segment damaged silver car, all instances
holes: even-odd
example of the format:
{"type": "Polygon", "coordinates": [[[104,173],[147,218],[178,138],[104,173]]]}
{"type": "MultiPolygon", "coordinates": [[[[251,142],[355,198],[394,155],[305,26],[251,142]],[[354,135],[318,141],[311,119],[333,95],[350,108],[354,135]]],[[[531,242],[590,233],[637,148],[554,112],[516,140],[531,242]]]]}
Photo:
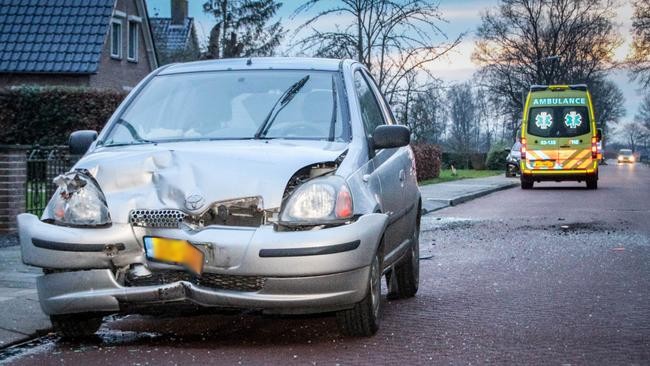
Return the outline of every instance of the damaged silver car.
{"type": "Polygon", "coordinates": [[[59,333],[72,338],[91,334],[98,330],[105,314],[146,313],[184,307],[210,307],[218,309],[252,309],[267,313],[294,314],[335,312],[342,334],[367,337],[378,330],[381,304],[381,278],[386,277],[389,298],[407,298],[417,294],[419,277],[419,226],[421,201],[408,127],[398,125],[366,68],[352,60],[255,58],[173,64],[154,71],[130,93],[98,136],[94,131],[77,131],[70,136],[71,151],[86,153],[71,171],[54,179],[58,187],[41,218],[25,213],[18,216],[23,263],[44,269],[37,281],[40,304],[59,333]]]}

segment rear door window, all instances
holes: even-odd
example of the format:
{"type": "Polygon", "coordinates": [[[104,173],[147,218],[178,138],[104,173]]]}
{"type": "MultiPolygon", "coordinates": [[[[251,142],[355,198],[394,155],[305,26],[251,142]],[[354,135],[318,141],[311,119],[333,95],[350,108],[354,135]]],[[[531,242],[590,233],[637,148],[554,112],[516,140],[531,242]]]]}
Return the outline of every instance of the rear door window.
{"type": "Polygon", "coordinates": [[[590,132],[590,121],[587,107],[581,106],[559,106],[557,107],[538,107],[530,109],[527,133],[539,137],[573,137],[583,135],[590,132]]]}

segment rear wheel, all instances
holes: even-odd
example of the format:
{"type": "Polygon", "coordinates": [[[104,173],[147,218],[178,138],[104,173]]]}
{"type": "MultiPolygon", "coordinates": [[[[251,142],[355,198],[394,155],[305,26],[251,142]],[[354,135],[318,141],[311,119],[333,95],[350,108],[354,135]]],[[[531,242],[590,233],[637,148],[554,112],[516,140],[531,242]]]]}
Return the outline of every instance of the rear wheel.
{"type": "Polygon", "coordinates": [[[532,189],[534,184],[534,182],[532,179],[526,178],[525,179],[522,175],[521,180],[521,188],[524,189],[532,189]]]}
{"type": "Polygon", "coordinates": [[[349,336],[371,336],[375,334],[379,327],[379,322],[381,299],[381,278],[382,274],[380,252],[379,250],[373,258],[370,268],[368,282],[368,291],[365,297],[351,309],[343,310],[336,313],[339,331],[343,334],[349,336]]]}
{"type": "Polygon", "coordinates": [[[586,184],[588,189],[594,189],[594,190],[598,188],[598,181],[597,176],[593,175],[595,176],[588,176],[586,180],[586,184]]]}
{"type": "Polygon", "coordinates": [[[61,337],[68,338],[82,338],[92,336],[100,327],[103,319],[101,316],[87,315],[81,315],[76,314],[72,315],[57,315],[49,316],[54,329],[61,337]]]}

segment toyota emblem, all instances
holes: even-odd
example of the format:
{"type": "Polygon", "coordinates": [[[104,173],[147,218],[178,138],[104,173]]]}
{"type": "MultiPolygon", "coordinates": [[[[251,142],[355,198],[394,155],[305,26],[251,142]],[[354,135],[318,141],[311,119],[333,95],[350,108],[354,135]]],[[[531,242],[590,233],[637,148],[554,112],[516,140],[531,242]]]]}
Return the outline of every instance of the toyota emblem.
{"type": "Polygon", "coordinates": [[[204,199],[201,195],[197,194],[194,194],[187,196],[185,200],[185,205],[187,209],[192,210],[196,210],[201,208],[204,204],[204,199]]]}

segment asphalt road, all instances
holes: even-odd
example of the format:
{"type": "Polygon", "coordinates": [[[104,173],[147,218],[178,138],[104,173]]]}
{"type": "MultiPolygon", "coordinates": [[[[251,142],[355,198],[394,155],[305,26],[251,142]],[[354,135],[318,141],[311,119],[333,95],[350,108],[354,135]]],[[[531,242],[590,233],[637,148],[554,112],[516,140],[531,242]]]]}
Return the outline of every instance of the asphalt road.
{"type": "Polygon", "coordinates": [[[51,335],[15,350],[3,361],[14,364],[399,364],[405,365],[418,364],[650,364],[650,169],[640,165],[610,165],[602,168],[598,191],[591,191],[576,183],[543,183],[530,192],[514,188],[428,215],[423,223],[421,246],[425,259],[421,261],[421,286],[418,295],[410,300],[385,302],[381,329],[374,338],[343,338],[339,336],[333,316],[297,317],[264,317],[252,314],[208,315],[159,318],[140,316],[131,316],[107,321],[96,339],[85,342],[64,342],[51,335]]]}

